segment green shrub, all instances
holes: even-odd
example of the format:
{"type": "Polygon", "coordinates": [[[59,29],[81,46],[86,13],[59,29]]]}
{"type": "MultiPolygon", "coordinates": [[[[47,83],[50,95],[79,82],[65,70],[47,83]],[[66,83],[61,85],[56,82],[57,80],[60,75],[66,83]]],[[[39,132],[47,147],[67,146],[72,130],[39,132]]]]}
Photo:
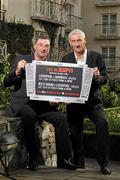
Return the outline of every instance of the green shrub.
{"type": "Polygon", "coordinates": [[[17,24],[14,22],[4,22],[3,26],[1,28],[0,39],[5,40],[7,44],[7,52],[10,53],[10,59],[11,63],[12,61],[16,55],[17,54],[29,54],[31,53],[31,49],[33,44],[32,45],[32,41],[34,34],[34,29],[31,25],[21,24],[17,24]]]}
{"type": "Polygon", "coordinates": [[[120,105],[119,102],[120,100],[119,95],[114,89],[113,91],[109,85],[104,85],[103,87],[102,85],[101,92],[103,104],[105,108],[114,107],[116,107],[120,105]]]}
{"type": "Polygon", "coordinates": [[[4,82],[3,84],[5,76],[9,73],[10,67],[10,61],[9,57],[10,59],[10,54],[6,54],[8,55],[5,57],[4,56],[3,63],[3,72],[1,72],[0,77],[0,108],[3,109],[9,104],[10,100],[10,99],[12,88],[4,88],[4,82]]]}
{"type": "MultiPolygon", "coordinates": [[[[113,108],[106,108],[105,110],[106,116],[108,121],[109,129],[110,134],[114,134],[118,135],[116,134],[120,135],[120,107],[117,107],[113,108]]],[[[94,133],[95,133],[95,125],[91,122],[93,121],[91,121],[87,118],[85,119],[84,128],[84,132],[91,133],[89,134],[94,133]]]]}
{"type": "Polygon", "coordinates": [[[105,109],[106,114],[107,116],[109,127],[109,132],[112,133],[120,133],[120,107],[114,107],[116,108],[111,108],[105,109]]]}
{"type": "Polygon", "coordinates": [[[4,71],[2,72],[0,72],[0,107],[4,108],[9,104],[11,95],[11,92],[13,88],[6,88],[4,89],[3,81],[5,76],[7,75],[10,69],[10,67],[14,58],[15,58],[17,54],[31,54],[32,42],[33,37],[34,33],[34,29],[31,25],[19,24],[14,23],[16,22],[10,23],[4,22],[2,27],[1,25],[1,28],[0,39],[5,40],[7,44],[7,49],[8,55],[2,59],[3,65],[1,62],[0,67],[0,71],[4,71]]]}

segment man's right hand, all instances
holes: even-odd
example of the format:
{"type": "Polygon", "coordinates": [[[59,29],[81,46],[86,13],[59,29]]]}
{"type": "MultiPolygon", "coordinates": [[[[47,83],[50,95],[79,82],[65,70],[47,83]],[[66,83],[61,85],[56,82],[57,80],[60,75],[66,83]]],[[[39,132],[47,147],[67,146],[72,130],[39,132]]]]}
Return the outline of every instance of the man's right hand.
{"type": "Polygon", "coordinates": [[[16,69],[16,74],[18,77],[21,73],[24,68],[25,70],[25,64],[26,66],[27,62],[28,61],[22,60],[18,62],[16,69]]]}

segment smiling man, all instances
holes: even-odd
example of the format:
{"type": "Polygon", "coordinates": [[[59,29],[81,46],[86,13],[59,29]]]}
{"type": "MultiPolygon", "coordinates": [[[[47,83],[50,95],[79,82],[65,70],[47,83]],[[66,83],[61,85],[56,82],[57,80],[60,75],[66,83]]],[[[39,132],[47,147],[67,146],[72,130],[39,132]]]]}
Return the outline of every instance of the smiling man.
{"type": "Polygon", "coordinates": [[[108,156],[109,142],[108,125],[107,121],[103,107],[100,90],[101,85],[103,85],[107,83],[108,78],[104,61],[100,53],[93,51],[89,51],[86,47],[86,40],[85,33],[79,29],[73,29],[75,30],[71,31],[68,37],[69,42],[73,50],[73,51],[63,57],[62,62],[69,63],[76,63],[82,65],[88,64],[88,68],[89,67],[93,69],[93,78],[89,96],[88,101],[85,102],[85,104],[78,104],[72,103],[67,104],[67,118],[71,134],[72,145],[74,153],[74,161],[75,165],[79,168],[85,168],[84,160],[83,143],[82,145],[83,128],[84,118],[87,116],[93,122],[96,127],[96,142],[97,162],[99,163],[101,172],[104,174],[110,174],[111,172],[109,168],[108,167],[108,156]]]}
{"type": "Polygon", "coordinates": [[[40,61],[47,61],[50,49],[50,38],[46,35],[40,35],[37,39],[34,44],[34,53],[31,55],[21,55],[16,58],[10,71],[7,77],[5,77],[4,83],[5,87],[10,86],[14,86],[14,91],[11,98],[11,102],[10,106],[6,111],[6,115],[9,116],[19,116],[22,118],[23,126],[25,137],[26,145],[28,153],[28,157],[29,159],[27,167],[30,170],[36,170],[38,167],[38,160],[40,147],[39,146],[38,135],[36,132],[36,123],[37,121],[42,122],[43,120],[52,123],[55,129],[56,142],[57,158],[57,167],[60,168],[75,169],[75,167],[70,160],[72,155],[71,148],[71,144],[69,136],[69,132],[67,123],[66,118],[64,113],[58,111],[57,106],[56,104],[48,101],[42,101],[30,100],[28,96],[27,98],[26,86],[25,67],[27,63],[32,63],[33,60],[40,61]]]}

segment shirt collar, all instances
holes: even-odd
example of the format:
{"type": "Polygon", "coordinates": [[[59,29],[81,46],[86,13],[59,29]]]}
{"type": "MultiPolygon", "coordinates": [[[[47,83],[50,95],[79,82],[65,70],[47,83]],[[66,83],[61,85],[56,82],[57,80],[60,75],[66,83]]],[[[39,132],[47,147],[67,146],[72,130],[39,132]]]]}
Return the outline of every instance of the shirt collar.
{"type": "Polygon", "coordinates": [[[78,64],[83,64],[81,65],[86,64],[87,54],[87,50],[86,48],[82,58],[78,58],[76,54],[74,53],[76,61],[78,64]]]}

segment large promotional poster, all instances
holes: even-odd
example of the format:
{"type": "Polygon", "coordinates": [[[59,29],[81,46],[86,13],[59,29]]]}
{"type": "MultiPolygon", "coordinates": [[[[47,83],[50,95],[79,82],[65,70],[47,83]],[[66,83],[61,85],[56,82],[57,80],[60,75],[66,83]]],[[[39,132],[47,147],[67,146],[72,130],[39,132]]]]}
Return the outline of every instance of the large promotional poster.
{"type": "Polygon", "coordinates": [[[85,65],[81,66],[76,64],[65,63],[55,62],[46,62],[42,61],[40,62],[34,61],[34,62],[27,65],[26,68],[26,75],[27,93],[30,98],[31,99],[36,100],[40,100],[58,102],[70,102],[83,103],[88,99],[89,91],[91,85],[92,77],[92,71],[85,65]]]}

